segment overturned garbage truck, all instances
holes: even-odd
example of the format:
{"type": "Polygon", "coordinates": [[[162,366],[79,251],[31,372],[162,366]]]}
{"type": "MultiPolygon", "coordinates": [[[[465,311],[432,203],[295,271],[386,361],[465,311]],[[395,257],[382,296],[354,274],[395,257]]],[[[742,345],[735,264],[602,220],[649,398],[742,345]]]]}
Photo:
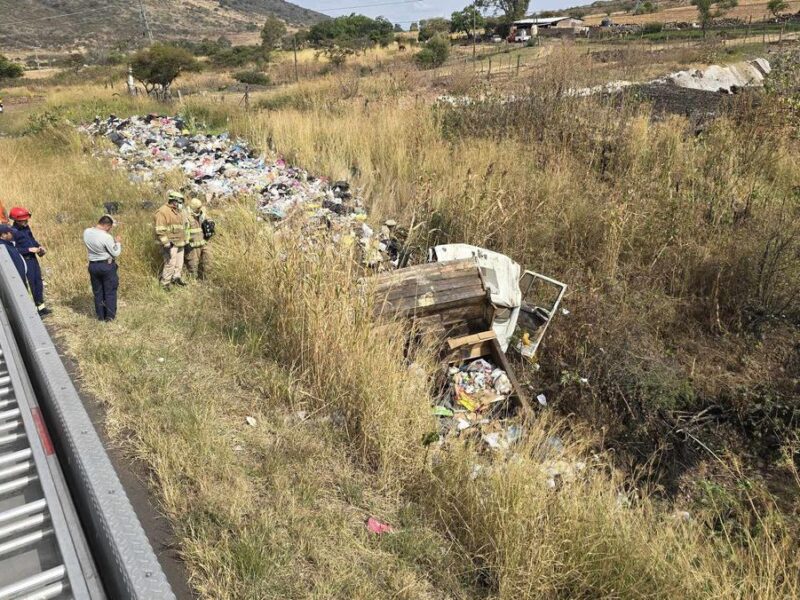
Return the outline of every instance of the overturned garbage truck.
{"type": "Polygon", "coordinates": [[[375,297],[375,315],[387,319],[403,318],[411,321],[414,333],[440,343],[442,368],[435,387],[438,394],[433,413],[440,421],[440,440],[473,434],[493,450],[505,450],[522,435],[522,419],[532,412],[531,406],[514,373],[505,353],[510,346],[525,359],[533,359],[566,291],[566,284],[532,271],[522,271],[520,265],[505,255],[467,244],[446,244],[429,249],[428,263],[375,275],[370,281],[375,297]]]}

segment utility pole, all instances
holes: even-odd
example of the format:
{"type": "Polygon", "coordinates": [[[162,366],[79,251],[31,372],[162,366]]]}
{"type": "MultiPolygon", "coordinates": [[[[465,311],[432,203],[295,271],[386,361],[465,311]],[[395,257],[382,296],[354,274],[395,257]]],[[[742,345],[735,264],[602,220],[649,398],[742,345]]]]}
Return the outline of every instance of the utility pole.
{"type": "Polygon", "coordinates": [[[476,14],[477,10],[476,1],[473,4],[473,61],[477,60],[476,59],[476,14]]]}
{"type": "Polygon", "coordinates": [[[298,70],[297,44],[297,34],[295,34],[292,39],[293,39],[294,64],[295,83],[299,81],[298,70]]]}
{"type": "Polygon", "coordinates": [[[154,41],[145,9],[143,4],[143,0],[138,0],[140,11],[141,16],[146,32],[149,42],[152,45],[154,41]]]}

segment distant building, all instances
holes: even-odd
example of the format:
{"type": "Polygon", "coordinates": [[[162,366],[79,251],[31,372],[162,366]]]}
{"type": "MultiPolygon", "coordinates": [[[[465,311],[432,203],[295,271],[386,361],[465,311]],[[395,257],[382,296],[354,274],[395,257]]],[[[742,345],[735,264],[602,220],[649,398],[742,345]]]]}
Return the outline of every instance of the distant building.
{"type": "Polygon", "coordinates": [[[555,17],[541,18],[527,17],[513,23],[513,27],[520,29],[529,29],[535,26],[542,29],[557,28],[565,28],[569,29],[583,26],[583,20],[565,16],[562,17],[555,17]]]}
{"type": "Polygon", "coordinates": [[[526,41],[526,35],[533,37],[538,36],[538,30],[548,30],[552,29],[564,32],[578,33],[583,31],[585,28],[582,20],[566,16],[560,17],[551,17],[545,18],[527,17],[514,22],[512,26],[509,38],[509,42],[518,41],[526,41]]]}

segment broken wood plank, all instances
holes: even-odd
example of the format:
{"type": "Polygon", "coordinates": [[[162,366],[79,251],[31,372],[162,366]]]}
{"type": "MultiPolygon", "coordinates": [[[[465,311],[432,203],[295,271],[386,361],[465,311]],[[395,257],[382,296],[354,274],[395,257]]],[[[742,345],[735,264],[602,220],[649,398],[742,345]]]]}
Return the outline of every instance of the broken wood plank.
{"type": "Polygon", "coordinates": [[[496,333],[492,330],[482,332],[461,337],[448,339],[447,342],[448,346],[451,351],[465,346],[481,344],[492,339],[496,339],[496,333]]]}
{"type": "Polygon", "coordinates": [[[392,302],[388,301],[375,306],[375,313],[379,315],[388,316],[392,314],[401,315],[415,314],[420,315],[430,314],[451,308],[463,306],[480,301],[488,301],[488,293],[481,284],[437,294],[430,293],[419,296],[406,297],[392,302]]]}

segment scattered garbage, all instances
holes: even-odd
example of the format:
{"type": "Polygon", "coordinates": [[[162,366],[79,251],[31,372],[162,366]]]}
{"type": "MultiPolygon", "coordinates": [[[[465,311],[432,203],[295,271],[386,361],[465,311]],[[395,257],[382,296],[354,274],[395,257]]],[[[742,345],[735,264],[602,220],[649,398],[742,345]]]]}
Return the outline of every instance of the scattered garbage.
{"type": "Polygon", "coordinates": [[[675,518],[680,521],[687,522],[692,521],[692,516],[688,511],[682,510],[677,510],[674,514],[675,518]]]}
{"type": "Polygon", "coordinates": [[[457,438],[469,436],[481,440],[488,448],[498,451],[506,451],[522,437],[523,429],[519,422],[518,415],[510,415],[508,409],[508,401],[514,389],[507,372],[486,358],[479,358],[448,367],[446,388],[440,399],[440,403],[433,408],[433,414],[439,418],[439,439],[445,441],[450,438],[457,438]]]}
{"type": "Polygon", "coordinates": [[[544,463],[541,468],[543,473],[546,477],[546,483],[548,488],[556,490],[561,489],[562,485],[576,481],[578,475],[586,470],[587,465],[584,461],[579,461],[571,463],[563,460],[556,460],[544,463]]]}
{"type": "Polygon", "coordinates": [[[158,357],[157,360],[158,363],[165,363],[165,358],[163,357],[158,357]]]}
{"type": "Polygon", "coordinates": [[[537,400],[540,405],[544,407],[547,406],[547,399],[545,394],[541,394],[537,395],[537,400]]]}
{"type": "Polygon", "coordinates": [[[393,533],[394,530],[392,526],[384,522],[373,517],[368,517],[366,524],[368,531],[377,535],[381,535],[387,533],[393,533]]]}
{"type": "Polygon", "coordinates": [[[265,220],[276,222],[292,219],[301,221],[304,228],[331,232],[335,242],[350,245],[357,241],[361,244],[365,261],[373,265],[383,262],[390,256],[391,231],[375,233],[365,222],[367,215],[362,202],[346,181],[330,182],[323,178],[318,178],[299,168],[290,166],[281,158],[271,161],[259,156],[241,139],[231,138],[229,134],[203,134],[190,132],[183,118],[158,115],[136,116],[123,119],[113,115],[105,119],[98,118],[79,129],[86,134],[109,139],[111,148],[96,147],[95,156],[108,158],[114,167],[129,171],[131,181],[146,184],[159,184],[167,174],[183,173],[188,181],[186,191],[213,201],[251,195],[257,199],[257,208],[265,220]]]}
{"type": "Polygon", "coordinates": [[[254,427],[257,425],[257,421],[254,417],[250,416],[246,416],[245,419],[246,422],[249,426],[254,427]]]}
{"type": "Polygon", "coordinates": [[[564,452],[564,446],[563,442],[560,437],[556,436],[551,436],[546,439],[546,443],[549,448],[552,449],[555,453],[559,454],[564,452]]]}

